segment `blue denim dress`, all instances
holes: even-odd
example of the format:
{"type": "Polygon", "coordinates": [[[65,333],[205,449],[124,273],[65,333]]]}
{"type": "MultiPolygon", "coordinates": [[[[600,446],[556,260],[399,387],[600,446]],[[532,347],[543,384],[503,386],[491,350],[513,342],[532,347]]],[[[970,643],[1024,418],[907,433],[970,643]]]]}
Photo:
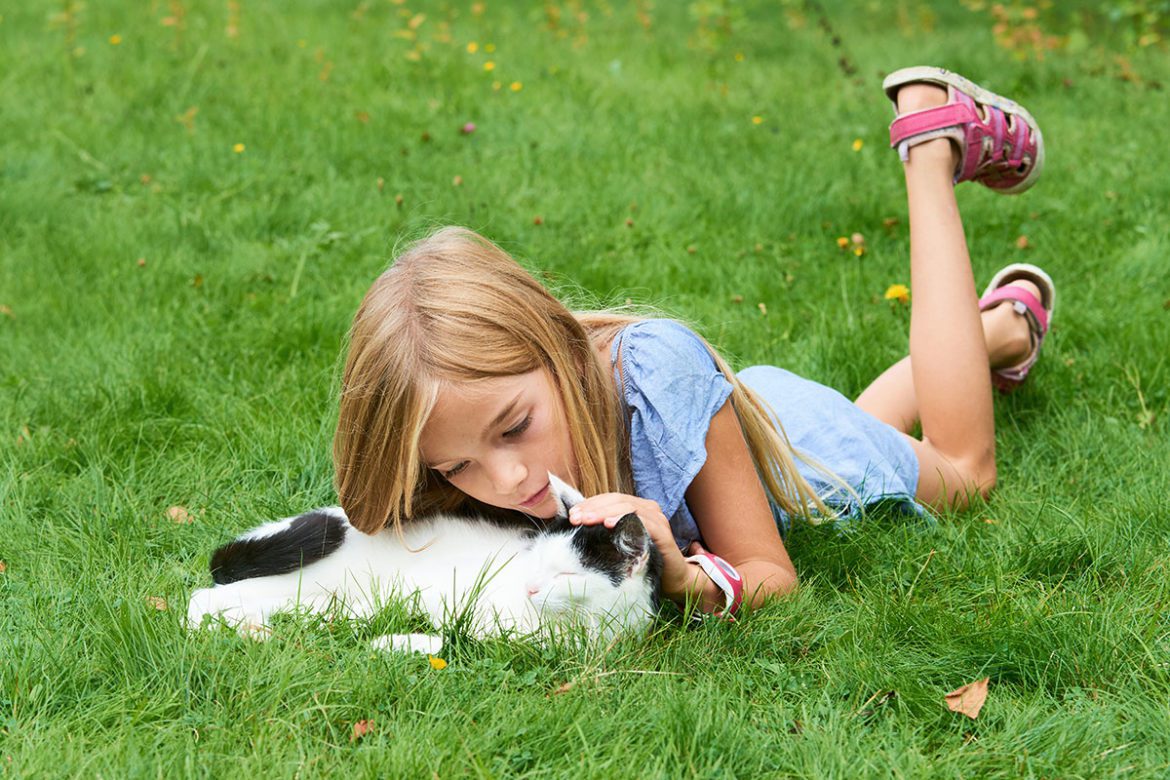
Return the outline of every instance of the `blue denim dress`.
{"type": "MultiPolygon", "coordinates": [[[[675,321],[655,319],[636,322],[622,329],[612,343],[611,359],[628,415],[631,463],[637,496],[655,500],[669,519],[679,549],[702,537],[685,500],[685,492],[706,460],[705,440],[711,419],[726,402],[732,389],[702,342],[690,329],[675,321]]],[[[866,508],[881,503],[912,514],[923,514],[923,508],[914,501],[919,469],[917,457],[904,435],[860,409],[837,391],[773,366],[754,366],[737,373],[739,379],[766,400],[797,453],[810,457],[811,464],[797,459],[797,469],[834,513],[837,522],[858,518],[866,508]],[[852,493],[816,466],[820,465],[841,479],[852,493]]],[[[782,535],[787,534],[791,518],[773,503],[772,510],[782,535]]]]}

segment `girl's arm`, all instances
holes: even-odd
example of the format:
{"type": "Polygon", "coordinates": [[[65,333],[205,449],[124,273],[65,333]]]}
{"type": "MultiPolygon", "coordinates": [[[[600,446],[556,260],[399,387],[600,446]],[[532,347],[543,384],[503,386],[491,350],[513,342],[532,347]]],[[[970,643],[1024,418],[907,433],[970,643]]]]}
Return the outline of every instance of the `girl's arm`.
{"type": "MultiPolygon", "coordinates": [[[[686,491],[686,502],[701,532],[706,548],[725,559],[737,569],[744,581],[744,598],[755,607],[768,595],[790,593],[797,585],[797,575],[782,541],[762,484],[757,474],[745,439],[731,403],[726,401],[712,419],[706,438],[707,460],[686,491]]],[[[693,581],[702,588],[704,606],[723,607],[723,594],[699,569],[693,581]]]]}
{"type": "MultiPolygon", "coordinates": [[[[707,459],[685,493],[686,501],[709,549],[733,565],[743,578],[744,598],[754,606],[771,593],[788,593],[796,587],[797,576],[781,539],[733,407],[727,401],[712,419],[705,440],[707,459]]],[[[569,511],[572,523],[615,525],[624,514],[636,513],[662,554],[664,567],[662,580],[664,596],[683,603],[689,596],[697,601],[703,611],[711,612],[724,607],[724,594],[697,564],[687,562],[676,546],[668,521],[655,501],[612,492],[588,498],[569,511]]]]}

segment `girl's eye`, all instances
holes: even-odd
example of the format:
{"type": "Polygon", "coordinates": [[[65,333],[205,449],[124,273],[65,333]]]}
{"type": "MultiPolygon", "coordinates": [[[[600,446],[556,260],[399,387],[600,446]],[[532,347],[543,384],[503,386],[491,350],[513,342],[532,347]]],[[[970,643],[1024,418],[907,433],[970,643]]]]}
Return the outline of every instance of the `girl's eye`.
{"type": "Polygon", "coordinates": [[[443,477],[449,480],[463,471],[466,468],[467,462],[461,462],[451,469],[440,472],[443,477]]]}
{"type": "Polygon", "coordinates": [[[520,435],[528,428],[531,423],[532,419],[531,415],[527,415],[524,420],[514,427],[504,432],[502,436],[511,438],[520,435]]]}

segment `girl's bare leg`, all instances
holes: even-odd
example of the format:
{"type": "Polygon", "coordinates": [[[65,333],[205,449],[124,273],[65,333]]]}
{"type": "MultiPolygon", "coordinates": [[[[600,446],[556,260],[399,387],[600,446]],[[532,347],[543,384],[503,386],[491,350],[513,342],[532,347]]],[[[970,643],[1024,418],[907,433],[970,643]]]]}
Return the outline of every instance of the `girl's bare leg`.
{"type": "MultiPolygon", "coordinates": [[[[923,434],[921,440],[909,438],[919,460],[920,470],[917,499],[938,506],[965,506],[972,494],[989,492],[996,479],[994,427],[988,349],[967,248],[952,182],[958,152],[948,139],[935,139],[910,148],[909,161],[904,165],[911,227],[911,286],[914,296],[910,329],[910,362],[894,373],[909,371],[923,434]]],[[[946,92],[927,84],[912,84],[898,91],[900,113],[946,103],[946,92]]],[[[860,405],[866,409],[865,393],[860,405]]]]}
{"type": "MultiPolygon", "coordinates": [[[[894,364],[873,381],[856,400],[857,405],[872,415],[905,433],[910,434],[919,419],[919,406],[914,384],[910,356],[894,364]]],[[[981,314],[984,338],[989,360],[989,369],[1018,365],[1031,352],[1031,337],[1027,320],[1010,306],[1001,304],[981,314]]],[[[1040,292],[1037,286],[1026,280],[1016,279],[1011,284],[1023,287],[1039,298],[1040,292]]]]}

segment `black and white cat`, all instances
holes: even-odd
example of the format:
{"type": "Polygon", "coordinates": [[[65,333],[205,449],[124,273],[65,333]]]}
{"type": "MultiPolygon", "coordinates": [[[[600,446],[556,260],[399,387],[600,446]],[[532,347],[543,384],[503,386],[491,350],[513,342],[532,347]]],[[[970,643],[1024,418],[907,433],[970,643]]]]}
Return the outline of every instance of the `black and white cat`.
{"type": "MultiPolygon", "coordinates": [[[[480,520],[439,516],[405,525],[401,539],[391,528],[369,536],[352,528],[340,507],[325,508],[263,525],[216,550],[210,561],[215,586],[194,591],[188,607],[188,626],[198,628],[207,616],[216,616],[245,632],[262,633],[274,613],[299,609],[320,613],[337,609],[352,617],[370,617],[391,599],[418,595],[417,601],[436,626],[448,625],[460,616],[463,629],[477,637],[506,634],[539,636],[558,626],[578,626],[595,639],[644,628],[659,608],[662,558],[636,515],[626,515],[612,531],[602,526],[571,526],[567,519],[568,509],[583,497],[550,473],[550,482],[561,510],[545,530],[501,526],[480,520]]],[[[375,648],[438,653],[442,638],[427,634],[401,634],[375,638],[375,648]]]]}

